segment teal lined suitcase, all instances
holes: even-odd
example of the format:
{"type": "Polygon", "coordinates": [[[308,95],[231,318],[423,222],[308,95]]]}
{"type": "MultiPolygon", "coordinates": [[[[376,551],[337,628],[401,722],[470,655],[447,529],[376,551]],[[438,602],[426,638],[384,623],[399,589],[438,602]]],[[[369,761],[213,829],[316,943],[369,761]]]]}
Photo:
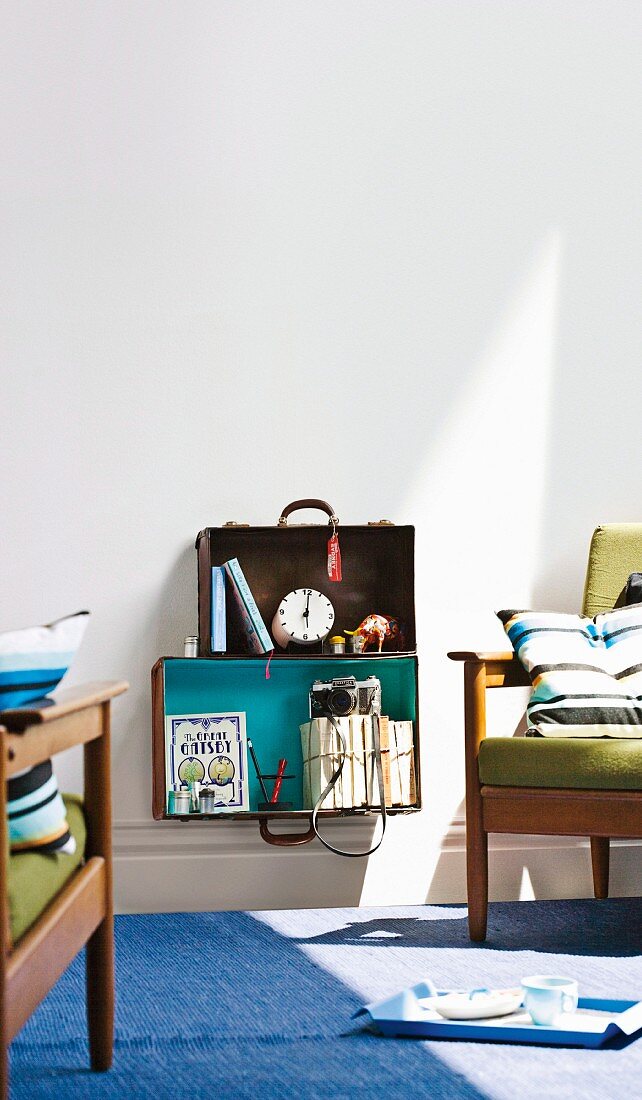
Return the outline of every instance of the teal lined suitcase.
{"type": "MultiPolygon", "coordinates": [[[[373,675],[381,682],[382,711],[394,719],[413,721],[415,799],[411,805],[388,807],[388,814],[415,812],[421,807],[419,752],[418,665],[416,650],[414,594],[414,528],[382,521],[356,526],[342,526],[327,502],[305,500],[289,504],[274,527],[256,527],[235,523],[206,528],[197,536],[199,637],[199,657],[162,657],[152,669],[153,734],[153,818],[259,821],[263,839],[276,844],[306,843],[315,836],[310,820],[313,807],[304,804],[300,724],[308,720],[310,690],[313,682],[353,676],[360,682],[373,675]],[[280,758],[289,761],[281,799],[292,808],[266,810],[263,790],[251,762],[247,774],[249,802],[243,810],[184,814],[168,813],[167,786],[168,719],[176,715],[221,713],[242,711],[261,769],[273,776],[280,758]],[[402,634],[385,640],[381,652],[330,654],[323,639],[302,645],[292,642],[285,649],[275,645],[272,655],[248,653],[247,640],[227,588],[227,652],[214,654],[211,649],[212,568],[237,557],[269,633],[276,612],[285,595],[305,587],[330,599],[335,615],[332,634],[352,630],[372,612],[390,615],[402,624],[402,634]],[[328,578],[328,539],[336,529],[341,549],[342,579],[338,583],[328,578]],[[320,507],[328,516],[328,524],[290,524],[287,519],[294,510],[320,507]],[[269,822],[276,818],[297,820],[309,826],[301,833],[277,835],[270,831],[269,822]]],[[[360,816],[381,812],[373,808],[319,810],[319,817],[360,816]]]]}

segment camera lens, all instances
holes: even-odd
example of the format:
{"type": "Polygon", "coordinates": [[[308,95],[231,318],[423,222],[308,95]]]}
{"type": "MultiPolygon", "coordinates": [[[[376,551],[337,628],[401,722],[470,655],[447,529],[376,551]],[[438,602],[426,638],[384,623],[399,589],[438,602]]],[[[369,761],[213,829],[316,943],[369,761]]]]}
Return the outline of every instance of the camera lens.
{"type": "Polygon", "coordinates": [[[345,689],[339,688],[330,692],[328,701],[331,712],[336,715],[341,716],[349,715],[355,707],[355,699],[353,695],[345,689]]]}

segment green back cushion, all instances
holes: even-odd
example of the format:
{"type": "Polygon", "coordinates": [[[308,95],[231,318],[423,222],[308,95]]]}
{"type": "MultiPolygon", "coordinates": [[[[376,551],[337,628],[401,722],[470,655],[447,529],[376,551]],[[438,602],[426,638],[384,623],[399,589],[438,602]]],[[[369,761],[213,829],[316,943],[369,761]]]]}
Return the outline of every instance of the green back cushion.
{"type": "Polygon", "coordinates": [[[8,867],[8,892],[11,936],[14,943],[26,932],[75,871],[83,860],[86,842],[86,829],[81,799],[73,795],[63,795],[69,829],[76,842],[74,853],[70,855],[59,852],[44,853],[36,851],[27,851],[11,854],[8,867]]]}
{"type": "Polygon", "coordinates": [[[609,524],[598,527],[592,537],[584,591],[582,614],[589,617],[622,604],[624,590],[630,573],[642,571],[642,524],[609,524]]]}

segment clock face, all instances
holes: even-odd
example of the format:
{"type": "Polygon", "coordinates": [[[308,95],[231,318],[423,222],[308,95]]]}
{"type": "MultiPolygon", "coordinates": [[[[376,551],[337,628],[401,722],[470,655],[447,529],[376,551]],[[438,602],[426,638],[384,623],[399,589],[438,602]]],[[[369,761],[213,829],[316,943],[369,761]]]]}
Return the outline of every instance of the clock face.
{"type": "Polygon", "coordinates": [[[322,592],[309,588],[299,588],[288,593],[282,600],[273,619],[272,628],[273,635],[277,643],[284,648],[291,642],[306,645],[312,645],[326,638],[333,625],[335,616],[333,607],[330,601],[322,592]]]}

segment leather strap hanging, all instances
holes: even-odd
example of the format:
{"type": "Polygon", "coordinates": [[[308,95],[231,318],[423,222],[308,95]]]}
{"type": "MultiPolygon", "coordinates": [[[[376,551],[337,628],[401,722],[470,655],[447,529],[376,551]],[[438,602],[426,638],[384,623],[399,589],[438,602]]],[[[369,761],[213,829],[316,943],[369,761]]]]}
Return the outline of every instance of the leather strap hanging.
{"type": "Polygon", "coordinates": [[[318,814],[326,797],[335,786],[342,773],[347,751],[344,738],[333,716],[325,715],[332,725],[339,742],[341,754],[341,760],[326,787],[321,793],[314,807],[311,819],[311,825],[317,838],[327,849],[336,854],[348,858],[362,858],[370,855],[377,851],[381,844],[385,833],[387,821],[381,752],[379,716],[372,714],[374,750],[380,801],[382,828],[378,842],[365,852],[346,852],[334,846],[319,833],[317,822],[318,814]]]}

